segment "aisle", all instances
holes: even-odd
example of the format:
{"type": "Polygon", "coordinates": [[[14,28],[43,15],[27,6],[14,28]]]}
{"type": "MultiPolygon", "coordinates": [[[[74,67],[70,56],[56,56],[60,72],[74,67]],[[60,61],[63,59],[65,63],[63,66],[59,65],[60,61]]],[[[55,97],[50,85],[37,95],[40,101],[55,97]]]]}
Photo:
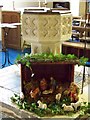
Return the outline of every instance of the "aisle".
{"type": "Polygon", "coordinates": [[[11,65],[11,66],[3,68],[4,69],[0,69],[0,87],[3,87],[4,88],[12,91],[18,93],[20,89],[20,66],[18,65],[11,65]]]}

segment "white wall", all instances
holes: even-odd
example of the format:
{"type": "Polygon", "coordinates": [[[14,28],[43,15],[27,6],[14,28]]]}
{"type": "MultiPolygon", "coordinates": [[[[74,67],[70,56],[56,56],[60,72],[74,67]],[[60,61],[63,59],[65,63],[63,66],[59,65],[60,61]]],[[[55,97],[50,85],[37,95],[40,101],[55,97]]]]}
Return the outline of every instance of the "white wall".
{"type": "Polygon", "coordinates": [[[0,5],[3,5],[3,10],[13,10],[15,7],[15,9],[23,7],[29,7],[33,6],[34,7],[38,7],[38,5],[39,1],[43,3],[46,1],[47,2],[52,2],[52,0],[0,0],[0,5]]]}
{"type": "MultiPolygon", "coordinates": [[[[0,4],[3,5],[3,10],[8,10],[6,9],[11,10],[15,9],[13,8],[17,9],[22,7],[26,7],[37,6],[38,8],[38,2],[39,0],[5,0],[0,0],[0,4]]],[[[46,1],[46,2],[50,2],[48,3],[48,7],[52,7],[53,6],[52,2],[55,1],[57,2],[62,1],[70,1],[71,2],[70,9],[71,7],[71,11],[74,16],[78,16],[79,14],[79,1],[81,0],[40,0],[41,2],[42,2],[42,3],[46,1]]]]}
{"type": "Polygon", "coordinates": [[[8,10],[12,10],[13,8],[13,0],[0,0],[0,5],[3,5],[3,8],[1,9],[8,10]]]}
{"type": "Polygon", "coordinates": [[[72,15],[74,16],[78,16],[79,14],[79,0],[70,0],[71,4],[70,8],[71,8],[72,15]]]}

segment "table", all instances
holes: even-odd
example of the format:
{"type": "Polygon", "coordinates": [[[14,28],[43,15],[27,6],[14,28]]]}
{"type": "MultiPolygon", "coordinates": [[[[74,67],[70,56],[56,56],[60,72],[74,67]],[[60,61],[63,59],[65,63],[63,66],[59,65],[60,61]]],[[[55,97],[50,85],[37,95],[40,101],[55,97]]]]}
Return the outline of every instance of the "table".
{"type": "Polygon", "coordinates": [[[8,60],[8,64],[12,64],[9,59],[9,54],[8,50],[6,46],[7,46],[7,40],[10,29],[18,28],[17,27],[17,25],[21,25],[21,23],[1,23],[0,26],[4,31],[4,39],[3,50],[5,53],[5,60],[3,65],[2,63],[2,68],[5,67],[7,58],[8,60]]]}

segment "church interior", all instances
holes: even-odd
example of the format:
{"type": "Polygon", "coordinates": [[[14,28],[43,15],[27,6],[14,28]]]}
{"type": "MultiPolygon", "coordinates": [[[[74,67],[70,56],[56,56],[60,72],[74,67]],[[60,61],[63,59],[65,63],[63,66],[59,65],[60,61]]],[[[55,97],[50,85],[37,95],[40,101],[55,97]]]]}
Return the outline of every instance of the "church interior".
{"type": "Polygon", "coordinates": [[[37,0],[6,0],[8,1],[2,0],[4,1],[0,1],[0,94],[0,118],[11,118],[17,120],[28,119],[32,120],[34,119],[38,120],[38,119],[42,120],[49,119],[47,120],[56,119],[75,119],[86,120],[90,119],[90,97],[89,93],[90,85],[90,0],[37,0]]]}

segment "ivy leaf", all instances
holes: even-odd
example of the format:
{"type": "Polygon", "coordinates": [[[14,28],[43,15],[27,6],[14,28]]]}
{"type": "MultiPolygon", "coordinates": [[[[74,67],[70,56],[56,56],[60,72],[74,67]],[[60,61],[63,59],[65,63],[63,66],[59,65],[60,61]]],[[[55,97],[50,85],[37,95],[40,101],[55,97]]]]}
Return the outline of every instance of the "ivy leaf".
{"type": "Polygon", "coordinates": [[[88,58],[85,58],[83,55],[80,59],[80,65],[85,65],[88,60],[88,58]]]}

